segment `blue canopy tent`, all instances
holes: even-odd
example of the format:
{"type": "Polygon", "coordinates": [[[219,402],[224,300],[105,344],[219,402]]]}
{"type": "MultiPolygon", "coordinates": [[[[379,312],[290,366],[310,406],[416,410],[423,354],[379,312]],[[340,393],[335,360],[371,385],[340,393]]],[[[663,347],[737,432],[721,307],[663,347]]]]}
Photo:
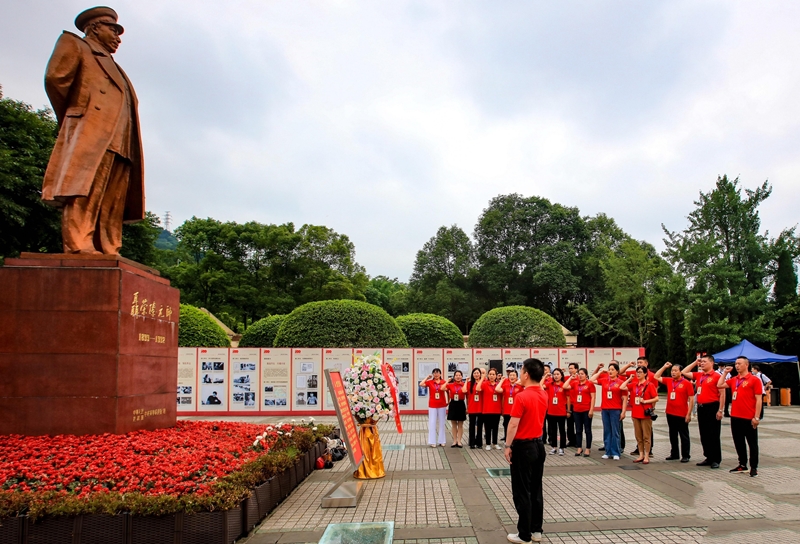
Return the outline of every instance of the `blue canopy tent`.
{"type": "Polygon", "coordinates": [[[757,347],[745,339],[740,344],[714,355],[716,363],[731,363],[735,362],[736,358],[743,356],[748,358],[751,363],[798,363],[798,357],[794,356],[780,355],[772,353],[757,347]]]}
{"type": "MultiPolygon", "coordinates": [[[[730,364],[735,362],[736,358],[742,356],[747,357],[751,363],[794,363],[797,367],[799,377],[800,375],[800,363],[797,356],[781,355],[769,352],[757,347],[745,339],[739,344],[714,355],[715,361],[719,364],[730,364]]],[[[793,395],[798,394],[797,387],[794,386],[790,389],[794,390],[793,395]]],[[[786,379],[787,375],[783,372],[779,373],[786,379]]],[[[787,383],[786,385],[792,385],[787,383]]]]}

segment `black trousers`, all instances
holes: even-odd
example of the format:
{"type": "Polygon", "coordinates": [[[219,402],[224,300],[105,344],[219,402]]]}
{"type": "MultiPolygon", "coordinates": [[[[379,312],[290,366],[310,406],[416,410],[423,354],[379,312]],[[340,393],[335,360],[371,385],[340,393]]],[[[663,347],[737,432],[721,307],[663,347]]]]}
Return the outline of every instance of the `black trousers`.
{"type": "Polygon", "coordinates": [[[586,449],[591,449],[592,441],[592,418],[588,417],[589,411],[584,412],[574,412],[573,416],[575,420],[576,430],[575,444],[577,448],[582,448],[583,442],[583,438],[584,432],[586,437],[586,443],[585,445],[586,449]]]}
{"type": "Polygon", "coordinates": [[[477,414],[469,413],[469,447],[482,447],[482,442],[483,420],[482,418],[483,414],[477,414]]]}
{"type": "Polygon", "coordinates": [[[500,417],[500,414],[482,414],[486,445],[498,445],[498,433],[500,417]]]}
{"type": "Polygon", "coordinates": [[[680,452],[680,458],[685,459],[690,458],[690,438],[688,424],[684,417],[666,414],[669,431],[669,436],[671,448],[671,457],[678,457],[680,452]],[[680,440],[680,450],[679,447],[679,438],[680,440]]]}
{"type": "Polygon", "coordinates": [[[530,541],[533,532],[542,532],[544,503],[543,499],[542,484],[545,458],[544,443],[540,440],[524,442],[514,442],[512,446],[511,469],[511,477],[512,495],[515,507],[519,517],[517,526],[519,537],[524,541],[530,541]]]}
{"type": "Polygon", "coordinates": [[[504,431],[503,440],[505,442],[507,434],[507,430],[510,419],[511,416],[509,414],[505,414],[502,416],[503,420],[503,427],[504,431]]]}
{"type": "Polygon", "coordinates": [[[738,458],[740,466],[747,466],[748,458],[748,446],[750,451],[750,465],[751,469],[757,469],[759,460],[758,434],[757,429],[753,428],[751,420],[742,418],[731,417],[731,432],[738,458]]]}
{"type": "Polygon", "coordinates": [[[571,412],[568,416],[566,421],[567,437],[567,441],[568,445],[574,445],[576,440],[576,421],[574,412],[571,412]]]}
{"type": "Polygon", "coordinates": [[[719,409],[719,402],[712,402],[714,403],[698,404],[697,415],[700,438],[704,456],[710,463],[721,463],[722,459],[720,432],[721,434],[721,421],[716,419],[717,413],[719,409]]]}
{"type": "Polygon", "coordinates": [[[548,421],[548,427],[549,433],[548,437],[550,446],[556,448],[557,432],[560,433],[560,439],[558,447],[562,449],[566,447],[566,434],[565,432],[566,416],[555,416],[547,414],[546,418],[548,421]]]}

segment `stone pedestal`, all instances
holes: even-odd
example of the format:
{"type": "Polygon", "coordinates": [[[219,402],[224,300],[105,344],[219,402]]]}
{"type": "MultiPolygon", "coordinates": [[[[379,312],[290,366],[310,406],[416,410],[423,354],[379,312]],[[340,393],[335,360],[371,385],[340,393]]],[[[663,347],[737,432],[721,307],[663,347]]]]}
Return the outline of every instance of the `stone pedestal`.
{"type": "Polygon", "coordinates": [[[19,259],[7,259],[0,273],[0,434],[38,435],[120,433],[173,426],[176,421],[176,404],[179,292],[154,270],[127,259],[115,256],[23,253],[19,259]]]}

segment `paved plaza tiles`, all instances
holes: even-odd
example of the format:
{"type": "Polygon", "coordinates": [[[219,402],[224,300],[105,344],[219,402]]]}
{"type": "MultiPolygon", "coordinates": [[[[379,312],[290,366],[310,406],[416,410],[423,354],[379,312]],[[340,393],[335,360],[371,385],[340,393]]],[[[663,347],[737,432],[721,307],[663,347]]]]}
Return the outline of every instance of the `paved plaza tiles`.
{"type": "MultiPolygon", "coordinates": [[[[667,462],[669,447],[665,417],[656,420],[654,457],[650,466],[634,465],[631,456],[625,453],[620,461],[601,460],[595,443],[591,458],[575,457],[573,449],[566,449],[566,456],[548,455],[544,475],[545,521],[543,542],[564,544],[641,543],[701,543],[710,544],[747,543],[800,544],[800,407],[776,407],[767,409],[760,431],[761,458],[758,478],[727,472],[737,464],[727,419],[722,427],[723,463],[720,471],[694,466],[702,457],[696,423],[692,421],[692,459],[691,463],[667,462]]],[[[351,469],[345,459],[332,470],[315,471],[244,541],[248,544],[317,543],[329,523],[393,521],[395,544],[501,544],[509,532],[515,532],[516,516],[510,494],[510,478],[506,475],[492,476],[486,469],[507,468],[501,451],[451,448],[448,429],[448,447],[428,448],[426,416],[403,416],[404,433],[398,435],[392,421],[379,424],[382,444],[404,444],[404,449],[384,450],[386,478],[369,482],[357,508],[321,509],[320,500],[335,480],[351,469]]],[[[252,418],[222,418],[262,423],[276,423],[280,418],[256,417],[252,418]]],[[[634,448],[632,424],[626,419],[627,452],[634,448]]],[[[602,437],[601,421],[597,416],[593,428],[595,437],[602,437]]],[[[316,420],[333,423],[334,417],[316,420]]]]}

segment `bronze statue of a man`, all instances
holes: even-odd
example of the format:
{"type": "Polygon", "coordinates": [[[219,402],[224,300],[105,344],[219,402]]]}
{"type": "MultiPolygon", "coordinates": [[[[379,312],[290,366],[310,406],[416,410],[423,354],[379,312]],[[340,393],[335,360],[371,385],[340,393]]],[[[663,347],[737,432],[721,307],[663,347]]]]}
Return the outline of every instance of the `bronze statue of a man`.
{"type": "Polygon", "coordinates": [[[80,13],[75,20],[75,26],[85,34],[83,38],[65,30],[58,40],[46,69],[45,88],[59,123],[59,134],[44,177],[42,198],[46,203],[63,208],[62,231],[64,253],[118,255],[122,244],[122,223],[141,221],[145,215],[143,172],[143,157],[136,96],[128,77],[110,56],[117,50],[124,28],[117,23],[117,13],[109,7],[95,7],[80,13]]]}

